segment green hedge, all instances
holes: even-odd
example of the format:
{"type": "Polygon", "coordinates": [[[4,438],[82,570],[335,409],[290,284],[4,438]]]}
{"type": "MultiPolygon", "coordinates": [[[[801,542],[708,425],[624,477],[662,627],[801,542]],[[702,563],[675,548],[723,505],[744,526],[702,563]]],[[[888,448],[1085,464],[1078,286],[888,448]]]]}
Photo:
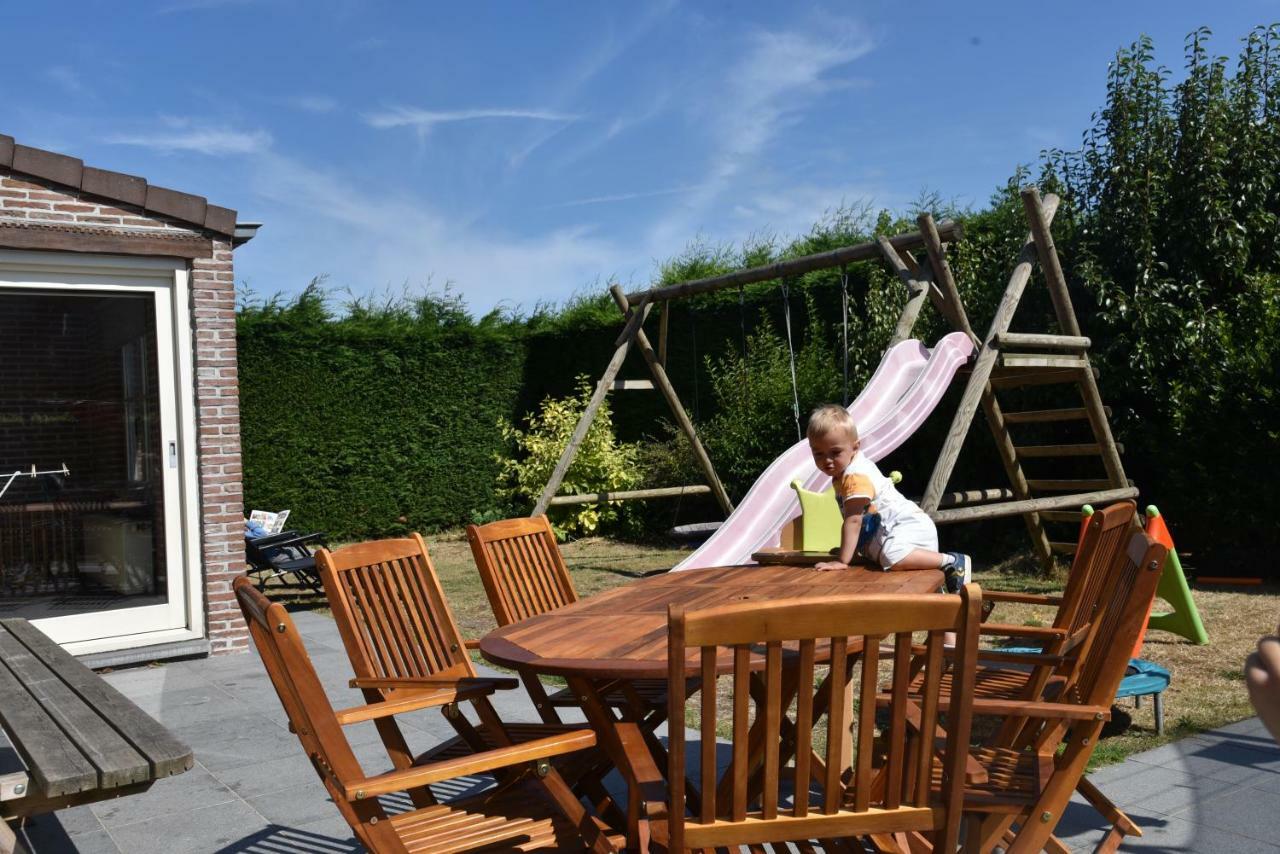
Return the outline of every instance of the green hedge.
{"type": "Polygon", "coordinates": [[[524,362],[523,344],[502,324],[475,324],[462,318],[443,323],[424,307],[335,318],[325,310],[320,292],[313,290],[295,303],[243,309],[238,317],[241,410],[246,508],[292,509],[298,527],[322,530],[337,538],[384,535],[456,524],[494,505],[494,456],[503,450],[497,420],[514,417],[524,362]]]}

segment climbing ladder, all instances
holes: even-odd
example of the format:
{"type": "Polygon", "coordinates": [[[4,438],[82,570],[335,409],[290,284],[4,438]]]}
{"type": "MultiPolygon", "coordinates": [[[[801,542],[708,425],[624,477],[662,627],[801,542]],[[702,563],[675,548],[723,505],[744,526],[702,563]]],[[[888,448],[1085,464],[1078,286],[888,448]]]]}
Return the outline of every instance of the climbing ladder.
{"type": "MultiPolygon", "coordinates": [[[[1020,195],[1031,228],[996,313],[968,374],[966,386],[922,500],[922,506],[940,525],[1017,514],[1023,517],[1039,559],[1048,566],[1054,552],[1073,553],[1074,542],[1049,540],[1043,523],[1078,523],[1078,508],[1085,504],[1101,504],[1136,496],[1138,490],[1126,479],[1120,455],[1122,448],[1115,442],[1097,384],[1097,372],[1089,360],[1090,341],[1081,332],[1049,228],[1059,202],[1052,194],[1042,201],[1035,187],[1025,188],[1020,195]],[[978,407],[982,407],[1010,482],[1010,488],[943,495],[978,407]],[[1059,332],[1050,334],[1010,332],[1011,324],[1037,260],[1044,275],[1059,332]],[[1051,385],[1075,385],[1080,405],[1006,412],[999,398],[1011,390],[1051,385]],[[1011,432],[1010,425],[1060,425],[1070,422],[1087,422],[1092,441],[1063,444],[1017,444],[1011,432]],[[1073,463],[1089,456],[1100,460],[1103,472],[1093,477],[1028,477],[1023,465],[1029,461],[1068,460],[1073,463]],[[943,510],[944,498],[951,506],[943,510]]],[[[956,326],[972,334],[966,323],[956,326]]]]}

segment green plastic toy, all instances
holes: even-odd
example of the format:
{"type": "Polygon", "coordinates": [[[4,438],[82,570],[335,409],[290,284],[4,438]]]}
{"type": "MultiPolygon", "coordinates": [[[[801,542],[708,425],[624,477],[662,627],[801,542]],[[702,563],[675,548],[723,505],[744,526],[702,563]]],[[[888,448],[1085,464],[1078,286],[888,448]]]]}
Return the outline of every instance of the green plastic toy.
{"type": "Polygon", "coordinates": [[[1199,645],[1207,644],[1209,640],[1200,618],[1170,534],[1157,508],[1152,504],[1145,509],[1148,520],[1145,532],[1170,550],[1157,587],[1157,596],[1170,604],[1173,608],[1172,612],[1152,613],[1147,627],[1175,633],[1199,645]]]}

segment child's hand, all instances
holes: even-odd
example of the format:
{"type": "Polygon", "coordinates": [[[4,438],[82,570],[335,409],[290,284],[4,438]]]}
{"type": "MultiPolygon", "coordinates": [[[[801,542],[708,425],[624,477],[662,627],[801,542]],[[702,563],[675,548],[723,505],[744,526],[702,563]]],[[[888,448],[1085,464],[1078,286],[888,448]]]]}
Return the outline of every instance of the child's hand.
{"type": "Polygon", "coordinates": [[[850,565],[837,561],[826,561],[815,564],[814,569],[822,571],[848,569],[850,565]]]}

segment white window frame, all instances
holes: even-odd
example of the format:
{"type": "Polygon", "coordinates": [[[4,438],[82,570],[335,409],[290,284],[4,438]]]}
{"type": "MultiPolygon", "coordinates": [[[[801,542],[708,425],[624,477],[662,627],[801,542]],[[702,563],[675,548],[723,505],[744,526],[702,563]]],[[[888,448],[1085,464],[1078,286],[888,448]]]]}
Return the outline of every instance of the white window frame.
{"type": "Polygon", "coordinates": [[[172,416],[162,419],[161,469],[166,473],[166,505],[176,500],[177,512],[166,516],[166,542],[179,541],[168,552],[167,577],[180,582],[169,586],[168,603],[32,621],[72,654],[81,655],[205,638],[203,561],[201,547],[201,496],[198,473],[198,441],[196,391],[194,379],[189,271],[185,259],[139,256],[120,256],[0,249],[0,289],[37,289],[50,292],[147,293],[155,294],[157,315],[158,382],[163,406],[169,406],[172,416]],[[149,610],[143,631],[119,630],[131,614],[141,618],[149,610]],[[109,629],[99,636],[84,630],[88,620],[97,616],[109,629]],[[177,442],[178,464],[175,470],[169,467],[168,442],[177,442]],[[164,364],[166,348],[172,356],[172,364],[164,364]],[[154,609],[166,609],[158,623],[154,609]],[[175,520],[178,530],[168,530],[175,520]]]}

